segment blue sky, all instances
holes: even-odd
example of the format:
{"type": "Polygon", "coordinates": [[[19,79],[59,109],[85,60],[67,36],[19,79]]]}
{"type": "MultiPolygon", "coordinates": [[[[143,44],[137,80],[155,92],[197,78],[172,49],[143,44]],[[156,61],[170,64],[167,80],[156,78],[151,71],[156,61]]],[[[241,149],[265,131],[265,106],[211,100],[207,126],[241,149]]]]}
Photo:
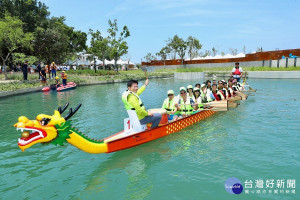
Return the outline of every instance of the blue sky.
{"type": "Polygon", "coordinates": [[[126,40],[129,46],[129,53],[122,58],[129,59],[134,62],[140,62],[148,52],[154,54],[160,51],[161,48],[165,46],[167,39],[172,37],[176,34],[184,39],[189,36],[193,36],[197,38],[203,46],[200,51],[211,50],[213,46],[220,52],[229,53],[229,48],[237,48],[238,52],[242,52],[245,45],[247,53],[255,51],[257,47],[261,47],[265,50],[286,49],[300,48],[300,41],[299,37],[300,29],[300,0],[205,0],[106,0],[40,0],[48,6],[52,16],[65,16],[67,25],[72,26],[77,30],[87,32],[91,28],[106,33],[108,26],[108,20],[118,19],[119,29],[127,24],[131,34],[126,40]]]}

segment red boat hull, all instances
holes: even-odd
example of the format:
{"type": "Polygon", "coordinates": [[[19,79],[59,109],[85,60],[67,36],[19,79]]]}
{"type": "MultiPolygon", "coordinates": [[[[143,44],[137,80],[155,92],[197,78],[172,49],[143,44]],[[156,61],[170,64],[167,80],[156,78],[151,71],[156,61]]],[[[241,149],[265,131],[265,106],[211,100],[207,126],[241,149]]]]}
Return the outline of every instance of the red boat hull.
{"type": "MultiPolygon", "coordinates": [[[[178,131],[189,126],[206,118],[209,117],[215,113],[217,112],[209,110],[205,110],[200,112],[199,112],[190,116],[162,126],[149,130],[148,130],[121,138],[107,142],[108,151],[105,153],[108,153],[125,149],[132,147],[151,141],[168,135],[178,131]]],[[[106,138],[107,139],[111,137],[106,138]]]]}

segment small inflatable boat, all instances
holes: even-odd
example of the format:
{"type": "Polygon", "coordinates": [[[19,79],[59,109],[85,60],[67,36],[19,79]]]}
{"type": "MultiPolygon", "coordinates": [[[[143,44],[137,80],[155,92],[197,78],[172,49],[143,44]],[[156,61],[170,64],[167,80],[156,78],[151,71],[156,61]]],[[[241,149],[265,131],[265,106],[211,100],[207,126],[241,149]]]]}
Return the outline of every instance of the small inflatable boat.
{"type": "Polygon", "coordinates": [[[68,82],[67,85],[61,85],[63,84],[58,85],[58,88],[57,85],[53,84],[49,86],[43,88],[42,90],[43,92],[47,92],[51,90],[60,92],[72,89],[75,89],[76,87],[76,83],[72,82],[68,82]]]}

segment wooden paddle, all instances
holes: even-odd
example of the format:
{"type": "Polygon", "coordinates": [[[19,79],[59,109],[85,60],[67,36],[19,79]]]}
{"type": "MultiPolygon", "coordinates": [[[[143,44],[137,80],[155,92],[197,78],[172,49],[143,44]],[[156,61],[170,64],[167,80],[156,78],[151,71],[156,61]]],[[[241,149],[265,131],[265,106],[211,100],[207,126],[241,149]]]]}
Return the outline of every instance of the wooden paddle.
{"type": "Polygon", "coordinates": [[[241,96],[235,96],[233,97],[229,97],[228,100],[233,101],[241,100],[242,99],[241,96]]]}
{"type": "MultiPolygon", "coordinates": [[[[247,72],[246,71],[244,76],[244,80],[243,82],[245,86],[248,83],[246,81],[247,72]]],[[[249,86],[249,88],[251,90],[254,90],[249,86]]],[[[255,90],[255,91],[257,91],[255,90]]],[[[248,84],[249,85],[249,84],[248,84]]]]}

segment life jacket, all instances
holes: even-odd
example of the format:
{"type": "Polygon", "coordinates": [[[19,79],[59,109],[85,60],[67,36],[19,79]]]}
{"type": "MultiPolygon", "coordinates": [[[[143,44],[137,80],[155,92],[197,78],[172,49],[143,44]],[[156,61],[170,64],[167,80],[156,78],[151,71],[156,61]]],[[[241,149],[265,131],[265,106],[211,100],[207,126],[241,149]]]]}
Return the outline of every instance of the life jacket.
{"type": "Polygon", "coordinates": [[[211,96],[212,91],[211,90],[207,90],[206,94],[205,95],[207,102],[210,102],[214,100],[212,99],[211,96]]]}
{"type": "Polygon", "coordinates": [[[195,101],[198,105],[198,109],[203,109],[204,106],[203,105],[202,96],[200,96],[196,99],[195,97],[195,101]]]}
{"type": "Polygon", "coordinates": [[[217,93],[213,93],[212,91],[212,93],[217,101],[220,101],[221,99],[220,95],[216,92],[217,93]]]}
{"type": "Polygon", "coordinates": [[[237,85],[233,85],[232,87],[234,91],[240,91],[239,87],[237,85]]]}
{"type": "Polygon", "coordinates": [[[180,114],[185,114],[189,115],[193,113],[193,108],[191,104],[193,103],[193,100],[191,98],[187,97],[187,99],[185,103],[184,101],[181,97],[178,101],[178,104],[182,104],[180,106],[181,109],[179,110],[180,114]]]}
{"type": "Polygon", "coordinates": [[[241,73],[239,69],[240,68],[236,68],[234,73],[232,74],[237,75],[241,75],[241,73]]]}
{"type": "Polygon", "coordinates": [[[176,98],[174,97],[170,102],[169,98],[166,98],[164,101],[162,108],[168,111],[166,112],[169,114],[172,112],[170,111],[175,111],[176,107],[175,106],[176,98]]]}
{"type": "Polygon", "coordinates": [[[67,79],[67,74],[65,73],[63,74],[61,74],[62,79],[67,79]]]}
{"type": "Polygon", "coordinates": [[[228,88],[228,89],[230,97],[234,95],[235,93],[232,87],[233,86],[229,87],[228,88]]]}
{"type": "Polygon", "coordinates": [[[222,88],[224,89],[222,90],[226,98],[230,97],[229,96],[228,91],[226,88],[222,88]]]}
{"type": "Polygon", "coordinates": [[[238,88],[240,91],[244,88],[242,86],[238,81],[237,83],[238,88]]]}
{"type": "Polygon", "coordinates": [[[187,93],[187,97],[193,99],[191,100],[195,101],[195,98],[193,94],[192,95],[191,97],[189,94],[190,93],[187,93]]]}
{"type": "Polygon", "coordinates": [[[124,104],[126,110],[135,110],[135,109],[128,101],[128,95],[131,94],[135,95],[138,98],[140,106],[142,109],[146,109],[145,108],[139,96],[131,91],[127,90],[122,94],[122,100],[124,104]]]}
{"type": "Polygon", "coordinates": [[[219,96],[220,94],[221,100],[224,100],[226,97],[222,90],[218,90],[217,93],[219,96]]]}

